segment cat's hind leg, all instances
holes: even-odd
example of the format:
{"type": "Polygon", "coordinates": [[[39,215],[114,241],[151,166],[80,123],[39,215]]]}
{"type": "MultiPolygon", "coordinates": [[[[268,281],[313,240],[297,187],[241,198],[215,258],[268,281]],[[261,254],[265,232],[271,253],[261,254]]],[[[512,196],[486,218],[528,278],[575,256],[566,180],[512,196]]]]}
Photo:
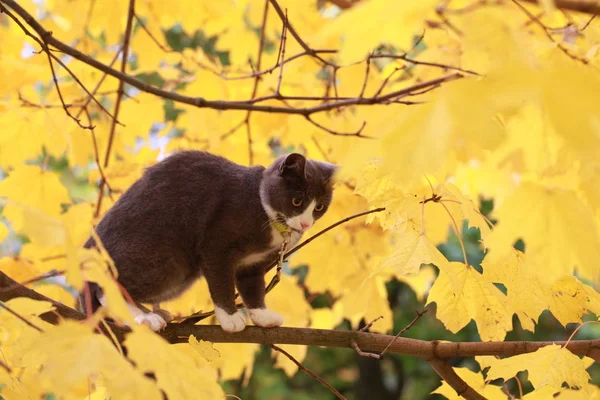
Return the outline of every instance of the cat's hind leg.
{"type": "Polygon", "coordinates": [[[171,313],[167,310],[160,308],[160,304],[159,303],[155,303],[154,305],[153,303],[153,313],[160,315],[167,323],[172,321],[174,318],[171,313]]]}
{"type": "MultiPolygon", "coordinates": [[[[163,316],[158,313],[152,312],[146,313],[142,310],[136,306],[131,304],[127,303],[127,307],[133,316],[136,323],[146,325],[151,329],[156,332],[163,330],[166,326],[167,322],[163,316]]],[[[107,302],[106,297],[103,293],[98,299],[101,305],[106,307],[107,302]]]]}

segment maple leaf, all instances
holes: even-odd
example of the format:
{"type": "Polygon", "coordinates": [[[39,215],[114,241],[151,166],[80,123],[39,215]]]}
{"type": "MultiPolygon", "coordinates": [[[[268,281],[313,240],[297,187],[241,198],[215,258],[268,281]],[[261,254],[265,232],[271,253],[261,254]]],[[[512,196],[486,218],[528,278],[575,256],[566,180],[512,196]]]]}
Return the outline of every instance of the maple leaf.
{"type": "Polygon", "coordinates": [[[162,397],[156,385],[124,359],[106,336],[95,334],[90,326],[72,321],[65,321],[58,326],[46,328],[44,332],[32,340],[23,356],[25,365],[37,370],[39,380],[43,387],[59,396],[70,398],[77,396],[81,398],[88,393],[90,381],[98,374],[102,376],[102,380],[110,393],[118,393],[126,397],[150,399],[161,399],[162,397]]]}
{"type": "Polygon", "coordinates": [[[124,344],[128,350],[128,357],[136,363],[136,368],[141,371],[154,373],[156,377],[156,383],[159,388],[164,391],[169,398],[213,398],[224,397],[221,387],[209,375],[202,372],[208,368],[198,364],[196,359],[180,350],[172,347],[163,339],[144,326],[136,326],[133,332],[127,336],[124,344]],[[152,352],[147,351],[152,348],[152,352]]]}
{"type": "Polygon", "coordinates": [[[220,354],[213,346],[211,342],[196,339],[194,335],[190,335],[188,339],[189,344],[204,357],[207,361],[212,362],[220,358],[220,354]]]}
{"type": "Polygon", "coordinates": [[[476,322],[479,333],[483,341],[498,340],[503,340],[507,331],[512,329],[511,312],[506,303],[506,296],[492,284],[484,280],[482,275],[471,267],[457,261],[439,265],[440,275],[431,288],[428,295],[427,304],[435,302],[437,306],[436,317],[442,321],[451,332],[456,333],[472,320],[476,322]]]}
{"type": "Polygon", "coordinates": [[[439,265],[447,263],[446,259],[436,247],[429,241],[425,235],[413,230],[408,230],[405,232],[399,233],[395,239],[397,245],[393,253],[382,264],[381,268],[393,268],[398,275],[418,274],[421,264],[430,264],[439,265]]]}
{"type": "Polygon", "coordinates": [[[528,267],[530,271],[540,271],[538,275],[541,280],[550,283],[566,275],[571,275],[575,267],[581,276],[594,280],[600,273],[596,260],[600,259],[600,238],[593,213],[577,196],[575,192],[559,188],[548,187],[531,182],[522,182],[511,196],[504,201],[495,213],[498,223],[485,242],[492,251],[505,252],[520,238],[525,242],[528,267]],[[587,233],[584,235],[571,235],[573,230],[587,233]]]}
{"type": "Polygon", "coordinates": [[[515,376],[520,371],[527,370],[529,379],[534,387],[538,389],[547,385],[555,389],[560,389],[565,382],[569,387],[582,387],[591,379],[586,370],[586,365],[584,361],[566,349],[558,345],[553,344],[540,348],[536,352],[514,356],[502,359],[490,360],[489,362],[490,368],[487,373],[487,379],[492,380],[501,378],[507,380],[515,376]]]}
{"type": "MultiPolygon", "coordinates": [[[[461,378],[471,387],[481,395],[490,400],[506,400],[506,394],[503,392],[501,387],[485,383],[482,375],[467,368],[453,368],[457,375],[461,378]]],[[[456,390],[449,385],[444,381],[442,381],[442,385],[432,392],[432,394],[439,394],[444,396],[450,400],[459,400],[463,398],[457,393],[456,390]]]]}
{"type": "Polygon", "coordinates": [[[24,165],[14,169],[9,176],[0,182],[0,196],[6,197],[10,200],[28,205],[37,209],[49,215],[56,216],[60,214],[62,204],[67,204],[71,203],[67,190],[60,181],[56,173],[48,171],[43,171],[40,167],[29,165],[24,165]]]}

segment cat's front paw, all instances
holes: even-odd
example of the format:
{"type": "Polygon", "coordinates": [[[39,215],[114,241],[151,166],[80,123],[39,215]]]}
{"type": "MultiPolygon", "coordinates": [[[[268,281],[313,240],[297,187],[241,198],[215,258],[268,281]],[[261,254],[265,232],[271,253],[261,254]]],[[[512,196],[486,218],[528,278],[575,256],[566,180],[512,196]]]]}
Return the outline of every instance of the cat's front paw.
{"type": "Polygon", "coordinates": [[[270,328],[275,327],[281,326],[283,322],[283,318],[278,314],[265,308],[259,308],[255,309],[249,309],[248,312],[253,323],[258,326],[270,328]]]}
{"type": "Polygon", "coordinates": [[[232,314],[228,314],[224,309],[215,306],[215,313],[216,317],[220,324],[223,330],[227,332],[238,332],[243,330],[246,326],[247,318],[245,314],[239,310],[232,314]]]}
{"type": "Polygon", "coordinates": [[[164,318],[160,315],[156,313],[143,313],[136,316],[135,319],[136,323],[142,325],[142,324],[147,326],[151,329],[156,332],[162,330],[166,327],[167,323],[164,318]]]}

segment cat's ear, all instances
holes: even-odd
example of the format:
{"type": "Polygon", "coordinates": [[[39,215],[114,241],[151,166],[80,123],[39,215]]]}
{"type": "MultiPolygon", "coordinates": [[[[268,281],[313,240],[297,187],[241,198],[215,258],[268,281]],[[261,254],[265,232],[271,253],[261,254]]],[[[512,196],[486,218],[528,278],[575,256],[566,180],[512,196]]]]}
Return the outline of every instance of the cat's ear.
{"type": "Polygon", "coordinates": [[[328,162],[319,162],[319,166],[322,172],[323,181],[326,183],[332,183],[335,174],[338,169],[338,165],[332,164],[328,162]]]}
{"type": "Polygon", "coordinates": [[[304,174],[306,161],[305,157],[297,153],[293,153],[288,155],[282,163],[280,167],[280,171],[281,175],[289,174],[293,174],[303,178],[304,174]]]}

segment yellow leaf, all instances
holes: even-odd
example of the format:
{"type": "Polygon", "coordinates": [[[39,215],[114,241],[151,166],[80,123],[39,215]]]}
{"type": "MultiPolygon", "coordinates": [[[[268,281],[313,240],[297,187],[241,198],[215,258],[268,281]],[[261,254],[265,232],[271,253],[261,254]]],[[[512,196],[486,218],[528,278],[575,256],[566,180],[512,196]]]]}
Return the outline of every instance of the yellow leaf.
{"type": "Polygon", "coordinates": [[[287,327],[306,327],[309,323],[309,316],[312,309],[305,299],[304,291],[297,283],[297,278],[288,275],[282,274],[280,282],[266,297],[265,301],[268,308],[280,314],[283,318],[283,325],[287,327]]]}
{"type": "Polygon", "coordinates": [[[10,201],[4,210],[4,215],[11,220],[16,231],[26,235],[34,245],[43,247],[62,248],[57,254],[62,254],[66,260],[67,280],[70,284],[80,289],[82,284],[78,255],[91,229],[91,223],[93,212],[91,204],[83,203],[70,207],[68,211],[58,217],[50,216],[24,204],[14,204],[10,201]]]}
{"type": "Polygon", "coordinates": [[[322,308],[314,309],[311,313],[311,321],[310,328],[315,329],[333,329],[342,322],[343,318],[343,307],[340,302],[336,302],[332,308],[322,308]]]}
{"type": "Polygon", "coordinates": [[[124,344],[128,351],[128,357],[135,363],[138,370],[145,372],[153,372],[156,377],[156,383],[159,388],[164,391],[168,398],[179,399],[189,399],[220,398],[224,396],[222,389],[215,380],[210,379],[210,374],[203,373],[208,367],[199,365],[193,357],[171,346],[163,339],[145,327],[135,325],[134,332],[128,335],[124,344]]]}
{"type": "Polygon", "coordinates": [[[480,370],[482,371],[491,366],[490,361],[496,358],[493,356],[475,356],[475,360],[480,366],[480,370]]]}
{"type": "Polygon", "coordinates": [[[417,231],[408,229],[404,232],[400,232],[394,240],[396,244],[394,252],[384,261],[380,268],[393,268],[398,275],[413,275],[418,273],[422,264],[430,264],[439,265],[447,263],[446,259],[438,249],[430,242],[426,236],[421,234],[417,231]]]}
{"type": "Polygon", "coordinates": [[[513,377],[520,371],[527,370],[529,379],[533,386],[538,389],[547,385],[559,390],[565,382],[570,387],[580,387],[586,385],[590,379],[590,377],[586,370],[584,361],[574,354],[558,345],[553,344],[540,348],[536,352],[514,356],[502,359],[490,360],[491,366],[487,374],[487,379],[492,380],[501,378],[507,380],[513,377]]]}
{"type": "MultiPolygon", "coordinates": [[[[433,15],[437,2],[431,0],[415,2],[399,2],[391,0],[371,0],[358,2],[350,10],[346,11],[319,31],[318,37],[321,43],[332,38],[338,39],[343,36],[343,40],[340,54],[341,64],[348,64],[366,58],[369,52],[373,50],[382,43],[389,43],[401,49],[410,49],[413,38],[421,34],[424,27],[424,19],[429,15],[433,15]],[[364,22],[368,20],[377,22],[377,30],[372,29],[373,25],[364,22]]],[[[338,46],[328,42],[325,47],[338,46]]]]}
{"type": "Polygon", "coordinates": [[[0,271],[4,273],[17,282],[22,282],[32,278],[38,276],[40,273],[32,263],[20,258],[4,257],[0,259],[0,271]]]}
{"type": "Polygon", "coordinates": [[[429,292],[427,304],[434,302],[437,303],[436,315],[452,333],[456,333],[472,320],[476,322],[479,334],[484,341],[501,340],[505,338],[506,332],[512,329],[512,311],[507,307],[505,295],[492,284],[484,280],[481,274],[471,267],[457,262],[452,262],[439,266],[440,274],[429,292]]]}
{"type": "Polygon", "coordinates": [[[219,358],[220,358],[220,353],[214,348],[212,343],[207,341],[201,340],[196,339],[194,335],[190,335],[188,339],[189,344],[208,361],[211,362],[219,358]]]}
{"type": "Polygon", "coordinates": [[[347,291],[345,295],[339,300],[343,304],[344,315],[348,317],[354,326],[357,326],[360,321],[363,317],[367,323],[380,316],[384,318],[371,328],[373,331],[384,332],[390,331],[393,327],[393,323],[392,312],[387,297],[384,278],[377,275],[365,280],[363,273],[358,273],[349,279],[347,286],[352,289],[347,291]]]}
{"type": "Polygon", "coordinates": [[[71,202],[66,188],[60,182],[57,174],[53,172],[43,171],[39,166],[23,165],[14,169],[9,176],[0,182],[0,196],[5,196],[10,200],[28,205],[52,216],[58,216],[61,211],[61,204],[67,204],[71,202]]]}
{"type": "Polygon", "coordinates": [[[437,277],[436,275],[435,268],[429,265],[427,265],[420,269],[417,275],[411,275],[407,276],[405,275],[395,276],[398,280],[405,283],[410,286],[415,293],[419,302],[423,301],[423,300],[437,277]]]}
{"type": "Polygon", "coordinates": [[[549,305],[549,309],[558,321],[565,326],[569,323],[581,322],[582,315],[587,311],[589,297],[581,282],[573,276],[569,276],[560,279],[554,282],[550,287],[550,291],[546,293],[546,298],[549,305]]]}
{"type": "Polygon", "coordinates": [[[56,395],[71,398],[75,396],[82,398],[88,393],[90,383],[94,381],[97,374],[101,375],[104,383],[110,393],[127,398],[162,399],[161,395],[155,384],[123,358],[106,336],[95,334],[91,326],[73,321],[65,321],[58,326],[50,328],[33,340],[24,357],[29,368],[39,368],[37,377],[45,388],[56,395]]]}
{"type": "MultiPolygon", "coordinates": [[[[453,368],[456,373],[471,387],[482,396],[489,400],[506,400],[506,394],[503,392],[501,387],[489,384],[486,383],[481,373],[477,373],[472,371],[467,368],[453,368]]],[[[449,385],[444,381],[442,381],[442,385],[432,392],[432,394],[439,394],[444,396],[450,400],[460,400],[464,398],[457,394],[456,390],[449,385]]]]}
{"type": "Polygon", "coordinates": [[[494,252],[487,253],[481,264],[483,271],[483,278],[490,283],[501,283],[507,288],[507,306],[516,313],[519,318],[523,328],[532,332],[540,314],[549,307],[547,299],[549,288],[542,284],[535,274],[528,273],[526,267],[523,262],[524,255],[518,251],[513,249],[504,256],[496,256],[494,252]]]}
{"type": "Polygon", "coordinates": [[[121,323],[135,324],[133,316],[129,309],[121,290],[110,267],[107,267],[107,263],[113,263],[110,259],[107,260],[108,255],[99,253],[94,249],[81,249],[78,255],[82,265],[83,275],[86,281],[95,282],[101,287],[106,299],[107,304],[106,306],[111,316],[121,323]]]}
{"type": "Polygon", "coordinates": [[[220,369],[220,374],[221,380],[240,379],[243,374],[244,379],[243,381],[246,385],[252,375],[254,364],[255,353],[259,350],[260,346],[255,344],[219,343],[215,343],[214,346],[216,350],[220,353],[223,360],[223,365],[220,369]]]}
{"type": "Polygon", "coordinates": [[[532,182],[522,182],[511,196],[500,205],[495,215],[499,222],[487,240],[487,245],[493,251],[503,253],[512,247],[519,238],[524,240],[530,272],[536,272],[542,281],[550,283],[566,275],[572,275],[574,268],[585,278],[595,280],[600,274],[600,269],[597,262],[600,257],[600,238],[593,213],[577,196],[573,191],[543,186],[532,182]],[[582,234],[573,235],[574,231],[582,234]]]}

